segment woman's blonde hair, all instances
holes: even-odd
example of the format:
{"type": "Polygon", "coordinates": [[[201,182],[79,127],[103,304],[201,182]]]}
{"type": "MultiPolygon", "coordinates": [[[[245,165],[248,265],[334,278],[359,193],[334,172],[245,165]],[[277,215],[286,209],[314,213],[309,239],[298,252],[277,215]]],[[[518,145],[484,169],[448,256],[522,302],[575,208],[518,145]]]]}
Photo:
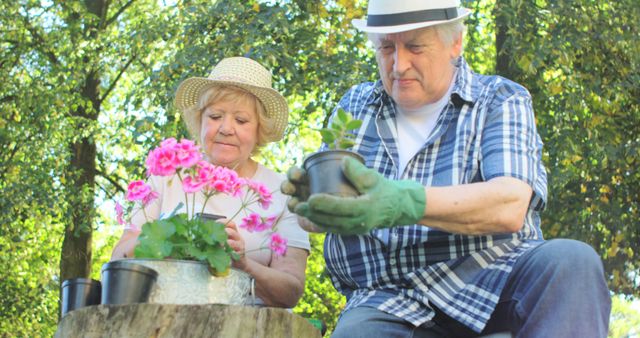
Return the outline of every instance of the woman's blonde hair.
{"type": "Polygon", "coordinates": [[[197,104],[184,111],[185,122],[195,141],[201,143],[202,114],[206,108],[215,103],[223,101],[237,103],[253,103],[255,108],[257,119],[258,117],[258,129],[257,142],[256,146],[252,152],[253,155],[257,154],[263,146],[267,144],[269,139],[273,139],[273,121],[266,116],[264,105],[255,95],[241,88],[227,85],[215,85],[203,92],[199,99],[197,104]]]}

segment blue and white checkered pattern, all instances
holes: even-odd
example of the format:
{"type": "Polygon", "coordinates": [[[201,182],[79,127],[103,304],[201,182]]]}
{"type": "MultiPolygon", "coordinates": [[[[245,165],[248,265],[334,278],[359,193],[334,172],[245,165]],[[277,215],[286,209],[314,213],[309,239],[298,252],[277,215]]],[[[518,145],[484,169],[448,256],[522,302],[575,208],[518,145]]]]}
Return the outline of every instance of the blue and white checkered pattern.
{"type": "Polygon", "coordinates": [[[361,84],[353,87],[338,104],[364,123],[358,132],[355,150],[365,158],[368,167],[377,169],[384,177],[416,180],[427,186],[448,186],[484,181],[503,176],[518,178],[531,186],[534,191],[522,229],[518,233],[488,236],[470,236],[451,234],[416,225],[377,230],[362,236],[344,236],[328,234],[325,240],[325,258],[334,286],[348,298],[345,310],[359,306],[373,307],[398,316],[417,326],[432,320],[434,313],[430,305],[437,307],[456,320],[478,332],[484,328],[499,299],[502,290],[514,263],[525,252],[542,241],[539,213],[546,203],[546,173],[541,160],[542,143],[536,129],[530,94],[520,85],[499,76],[484,76],[473,73],[460,57],[454,86],[449,102],[439,117],[436,127],[422,149],[409,162],[403,174],[398,172],[396,113],[393,101],[384,91],[381,82],[361,84]]]}

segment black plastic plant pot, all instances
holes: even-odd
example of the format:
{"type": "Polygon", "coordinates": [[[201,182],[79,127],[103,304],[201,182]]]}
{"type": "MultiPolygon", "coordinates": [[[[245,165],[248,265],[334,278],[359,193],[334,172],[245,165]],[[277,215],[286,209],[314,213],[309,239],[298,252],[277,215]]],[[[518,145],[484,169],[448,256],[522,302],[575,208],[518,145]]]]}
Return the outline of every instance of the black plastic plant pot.
{"type": "Polygon", "coordinates": [[[109,262],[103,265],[101,272],[102,284],[101,304],[122,304],[143,303],[148,302],[149,297],[157,279],[158,273],[154,270],[148,267],[138,264],[131,263],[125,260],[117,260],[109,262]]]}
{"type": "Polygon", "coordinates": [[[343,157],[351,156],[364,164],[364,159],[358,154],[354,152],[345,150],[326,150],[312,154],[305,159],[303,166],[306,171],[309,180],[310,194],[325,193],[342,197],[354,197],[359,195],[359,193],[343,174],[341,166],[343,157]]]}
{"type": "Polygon", "coordinates": [[[214,214],[204,213],[196,213],[196,217],[199,218],[200,218],[206,221],[215,221],[219,219],[225,218],[225,216],[223,215],[214,214]]]}
{"type": "Polygon", "coordinates": [[[96,280],[83,278],[76,278],[64,280],[61,286],[61,315],[63,316],[69,312],[80,308],[92,305],[99,305],[101,302],[101,282],[96,280]]]}

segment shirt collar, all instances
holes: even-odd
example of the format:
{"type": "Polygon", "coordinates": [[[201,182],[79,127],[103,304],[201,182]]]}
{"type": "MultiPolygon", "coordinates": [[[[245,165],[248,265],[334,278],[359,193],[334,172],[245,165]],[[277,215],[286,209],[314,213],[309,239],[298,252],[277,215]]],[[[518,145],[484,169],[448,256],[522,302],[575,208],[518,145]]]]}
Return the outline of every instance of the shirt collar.
{"type": "Polygon", "coordinates": [[[474,74],[465,60],[461,55],[455,62],[458,69],[453,89],[451,94],[452,96],[452,100],[455,104],[456,100],[454,98],[462,99],[461,100],[473,105],[478,99],[477,94],[480,91],[473,90],[474,82],[474,74]],[[474,96],[474,92],[476,95],[474,96]]]}

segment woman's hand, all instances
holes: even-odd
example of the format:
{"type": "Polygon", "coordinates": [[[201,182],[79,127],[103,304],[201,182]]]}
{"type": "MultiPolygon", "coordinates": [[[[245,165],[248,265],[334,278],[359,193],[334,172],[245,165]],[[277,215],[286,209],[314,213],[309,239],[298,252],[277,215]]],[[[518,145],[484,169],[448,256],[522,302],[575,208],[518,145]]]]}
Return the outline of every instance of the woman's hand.
{"type": "Polygon", "coordinates": [[[126,258],[130,258],[134,257],[134,250],[137,243],[138,238],[140,231],[129,230],[125,230],[122,235],[122,236],[114,248],[112,253],[111,260],[126,258]]]}
{"type": "Polygon", "coordinates": [[[247,259],[245,255],[245,243],[237,228],[236,224],[232,221],[227,219],[220,219],[216,221],[221,223],[226,224],[225,230],[228,236],[228,244],[234,251],[240,255],[240,259],[236,260],[232,260],[232,266],[242,270],[246,270],[247,259]]]}

